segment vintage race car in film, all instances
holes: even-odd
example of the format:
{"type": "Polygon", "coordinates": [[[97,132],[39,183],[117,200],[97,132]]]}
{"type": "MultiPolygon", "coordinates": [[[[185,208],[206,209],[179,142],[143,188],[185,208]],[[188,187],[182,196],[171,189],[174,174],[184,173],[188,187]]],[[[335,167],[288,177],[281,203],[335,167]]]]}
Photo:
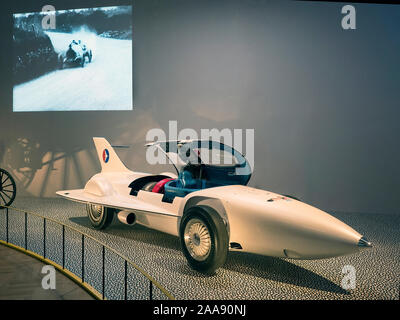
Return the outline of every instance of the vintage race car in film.
{"type": "Polygon", "coordinates": [[[138,224],[179,237],[184,255],[192,268],[204,273],[211,274],[224,264],[229,250],[239,251],[282,258],[301,259],[321,259],[354,253],[372,246],[363,236],[349,226],[325,212],[291,197],[246,186],[250,179],[252,172],[248,162],[242,154],[227,145],[213,141],[172,141],[148,143],[146,147],[157,148],[175,165],[176,173],[167,173],[153,174],[131,171],[122,163],[112,146],[103,138],[93,138],[101,165],[101,172],[93,176],[86,184],[84,189],[59,191],[57,194],[68,199],[86,204],[88,216],[94,228],[103,229],[110,225],[115,214],[121,222],[129,225],[138,224]],[[219,164],[215,164],[214,158],[219,158],[219,164]]]}
{"type": "Polygon", "coordinates": [[[72,40],[68,47],[66,51],[60,53],[58,57],[59,68],[62,69],[67,66],[79,66],[84,67],[87,59],[89,63],[92,62],[93,55],[92,50],[87,47],[85,43],[80,40],[72,40]]]}

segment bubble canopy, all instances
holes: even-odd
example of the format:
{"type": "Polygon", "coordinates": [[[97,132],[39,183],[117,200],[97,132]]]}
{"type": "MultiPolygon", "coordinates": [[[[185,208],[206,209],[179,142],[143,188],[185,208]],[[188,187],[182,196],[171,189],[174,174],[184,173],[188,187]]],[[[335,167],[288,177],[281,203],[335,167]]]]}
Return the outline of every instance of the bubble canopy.
{"type": "Polygon", "coordinates": [[[242,154],[233,148],[220,142],[209,140],[176,140],[172,141],[153,142],[145,145],[148,147],[153,146],[159,149],[168,159],[174,166],[178,174],[184,171],[189,171],[197,179],[212,181],[222,185],[230,185],[235,184],[246,185],[250,179],[252,172],[248,161],[242,154]]]}

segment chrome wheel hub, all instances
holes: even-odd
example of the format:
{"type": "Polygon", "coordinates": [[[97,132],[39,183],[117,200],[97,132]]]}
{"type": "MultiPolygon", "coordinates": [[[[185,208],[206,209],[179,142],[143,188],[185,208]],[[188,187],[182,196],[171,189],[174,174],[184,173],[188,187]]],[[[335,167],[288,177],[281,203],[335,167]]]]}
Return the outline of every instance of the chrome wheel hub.
{"type": "Polygon", "coordinates": [[[192,219],[186,224],[184,232],[184,239],[185,245],[188,251],[193,258],[198,261],[204,261],[209,256],[211,249],[211,237],[208,229],[204,222],[199,219],[194,218],[196,219],[192,219]]]}
{"type": "Polygon", "coordinates": [[[89,210],[91,216],[94,221],[98,221],[102,219],[104,207],[100,205],[95,205],[91,204],[89,210]]]}

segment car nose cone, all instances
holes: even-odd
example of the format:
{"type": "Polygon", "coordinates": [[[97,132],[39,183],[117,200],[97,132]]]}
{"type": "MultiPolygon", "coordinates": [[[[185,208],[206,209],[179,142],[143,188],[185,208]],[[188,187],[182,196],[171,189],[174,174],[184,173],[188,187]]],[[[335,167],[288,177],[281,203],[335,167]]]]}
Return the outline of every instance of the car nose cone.
{"type": "Polygon", "coordinates": [[[359,247],[372,247],[371,241],[370,243],[364,236],[362,236],[359,241],[358,244],[359,247]]]}

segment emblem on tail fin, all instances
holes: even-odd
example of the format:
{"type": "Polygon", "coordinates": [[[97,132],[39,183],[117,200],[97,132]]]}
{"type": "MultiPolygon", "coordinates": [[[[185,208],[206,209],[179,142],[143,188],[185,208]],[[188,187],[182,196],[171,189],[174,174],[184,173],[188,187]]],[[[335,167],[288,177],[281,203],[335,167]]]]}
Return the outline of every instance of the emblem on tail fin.
{"type": "Polygon", "coordinates": [[[104,149],[103,152],[103,159],[104,163],[108,163],[109,159],[109,153],[108,149],[104,149]]]}
{"type": "Polygon", "coordinates": [[[124,172],[129,171],[119,158],[114,149],[105,138],[94,137],[96,138],[93,138],[97,153],[101,166],[102,172],[124,172]]]}

